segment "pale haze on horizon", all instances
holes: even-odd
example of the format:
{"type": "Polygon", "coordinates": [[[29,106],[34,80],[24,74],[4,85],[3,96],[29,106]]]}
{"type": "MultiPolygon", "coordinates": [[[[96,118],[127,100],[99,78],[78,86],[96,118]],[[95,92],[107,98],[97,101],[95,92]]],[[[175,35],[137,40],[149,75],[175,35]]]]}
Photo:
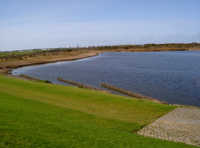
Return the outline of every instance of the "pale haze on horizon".
{"type": "Polygon", "coordinates": [[[86,46],[92,46],[124,44],[164,43],[177,43],[200,42],[200,0],[117,0],[0,0],[0,51],[22,49],[45,48],[65,47],[86,46]]]}

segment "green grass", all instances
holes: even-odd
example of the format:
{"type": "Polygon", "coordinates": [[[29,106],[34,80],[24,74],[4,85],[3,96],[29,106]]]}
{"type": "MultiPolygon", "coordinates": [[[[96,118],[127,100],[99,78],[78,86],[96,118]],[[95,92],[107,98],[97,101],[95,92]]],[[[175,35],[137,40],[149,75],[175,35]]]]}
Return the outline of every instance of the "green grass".
{"type": "Polygon", "coordinates": [[[1,76],[0,77],[0,147],[5,148],[60,148],[64,147],[71,148],[95,148],[99,147],[106,148],[126,148],[130,147],[139,148],[160,148],[158,147],[166,148],[180,148],[193,147],[184,144],[176,143],[149,138],[137,135],[135,132],[164,114],[175,108],[171,106],[158,104],[148,101],[133,99],[132,100],[124,97],[93,91],[75,88],[73,87],[67,87],[23,80],[1,76]]]}

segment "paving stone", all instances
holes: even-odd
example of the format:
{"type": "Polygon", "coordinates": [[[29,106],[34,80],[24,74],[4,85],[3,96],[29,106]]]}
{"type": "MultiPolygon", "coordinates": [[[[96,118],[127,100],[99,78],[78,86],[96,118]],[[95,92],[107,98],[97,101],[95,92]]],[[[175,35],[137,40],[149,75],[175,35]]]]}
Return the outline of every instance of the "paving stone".
{"type": "Polygon", "coordinates": [[[176,109],[164,116],[160,118],[151,124],[145,127],[138,132],[138,134],[145,136],[157,138],[176,142],[180,142],[197,146],[200,146],[200,109],[195,107],[181,107],[176,109]]]}

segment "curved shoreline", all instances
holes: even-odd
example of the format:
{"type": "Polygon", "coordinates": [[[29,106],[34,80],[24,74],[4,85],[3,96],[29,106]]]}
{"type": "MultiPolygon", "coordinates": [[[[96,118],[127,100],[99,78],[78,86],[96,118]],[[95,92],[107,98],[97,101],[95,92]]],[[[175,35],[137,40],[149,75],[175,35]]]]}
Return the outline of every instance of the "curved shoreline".
{"type": "MultiPolygon", "coordinates": [[[[101,53],[99,52],[88,52],[90,53],[85,53],[73,56],[61,57],[57,57],[49,59],[38,60],[34,61],[28,60],[22,61],[18,60],[18,63],[9,63],[4,66],[1,66],[0,64],[0,74],[11,75],[11,71],[14,69],[20,68],[21,67],[30,66],[46,64],[54,63],[59,62],[72,61],[88,58],[97,56],[101,53]]],[[[47,58],[49,57],[45,57],[43,58],[47,58]]]]}

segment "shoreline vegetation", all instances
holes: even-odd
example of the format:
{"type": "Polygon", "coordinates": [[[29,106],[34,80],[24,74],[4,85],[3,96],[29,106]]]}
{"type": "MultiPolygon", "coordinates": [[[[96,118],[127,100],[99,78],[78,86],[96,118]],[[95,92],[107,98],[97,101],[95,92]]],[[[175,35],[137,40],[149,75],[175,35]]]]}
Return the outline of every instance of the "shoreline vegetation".
{"type": "Polygon", "coordinates": [[[105,46],[93,47],[69,48],[57,48],[39,49],[25,50],[6,52],[0,52],[0,73],[7,74],[9,74],[11,70],[17,68],[25,66],[37,65],[42,64],[58,62],[63,61],[68,61],[81,59],[96,56],[102,53],[107,52],[150,52],[171,51],[183,51],[196,50],[200,50],[200,43],[190,43],[186,44],[180,43],[173,43],[169,44],[155,44],[133,45],[121,45],[105,46]]]}

